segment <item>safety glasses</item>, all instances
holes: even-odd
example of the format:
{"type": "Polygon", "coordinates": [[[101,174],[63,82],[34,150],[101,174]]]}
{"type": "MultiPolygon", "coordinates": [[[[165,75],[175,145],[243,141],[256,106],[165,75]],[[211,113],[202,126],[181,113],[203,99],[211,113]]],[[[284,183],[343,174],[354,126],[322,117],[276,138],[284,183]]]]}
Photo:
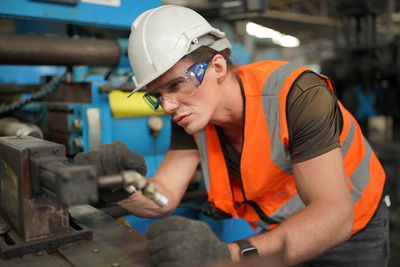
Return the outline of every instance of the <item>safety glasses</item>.
{"type": "Polygon", "coordinates": [[[149,106],[149,107],[155,111],[160,112],[164,103],[168,101],[175,103],[175,102],[172,98],[167,96],[174,95],[185,95],[189,97],[193,95],[201,84],[204,78],[208,64],[208,62],[200,62],[192,65],[181,75],[166,84],[160,86],[155,89],[149,89],[143,96],[144,100],[149,106]]]}

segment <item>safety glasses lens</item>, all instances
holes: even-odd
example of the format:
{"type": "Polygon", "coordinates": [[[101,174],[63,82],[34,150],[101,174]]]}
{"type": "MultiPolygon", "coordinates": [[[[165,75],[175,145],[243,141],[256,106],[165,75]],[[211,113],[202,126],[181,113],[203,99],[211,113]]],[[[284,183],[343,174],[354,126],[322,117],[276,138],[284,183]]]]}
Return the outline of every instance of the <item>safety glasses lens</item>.
{"type": "Polygon", "coordinates": [[[144,100],[152,110],[157,111],[157,112],[161,110],[161,106],[157,98],[154,97],[147,94],[143,95],[143,97],[144,100]]]}
{"type": "Polygon", "coordinates": [[[198,87],[202,82],[204,78],[208,64],[208,62],[200,62],[193,65],[189,68],[188,67],[187,73],[190,79],[193,79],[195,82],[195,86],[198,87]]]}

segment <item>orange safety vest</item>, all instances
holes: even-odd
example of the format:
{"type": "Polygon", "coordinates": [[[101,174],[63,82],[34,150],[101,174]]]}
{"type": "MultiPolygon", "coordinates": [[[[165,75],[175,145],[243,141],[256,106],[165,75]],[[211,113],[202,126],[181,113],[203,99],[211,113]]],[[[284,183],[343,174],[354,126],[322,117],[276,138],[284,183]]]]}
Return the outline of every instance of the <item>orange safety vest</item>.
{"type": "MultiPolygon", "coordinates": [[[[224,156],[216,129],[212,124],[208,124],[204,129],[196,134],[195,139],[199,149],[202,165],[203,174],[208,192],[209,201],[214,203],[216,207],[236,217],[241,217],[253,225],[257,225],[266,229],[270,229],[305,206],[298,194],[295,184],[289,150],[289,137],[286,112],[286,101],[288,93],[293,84],[302,73],[311,70],[291,63],[278,61],[265,61],[251,64],[238,68],[236,72],[240,77],[244,88],[245,102],[244,137],[240,165],[241,179],[229,176],[224,156]]],[[[339,107],[343,117],[343,129],[340,135],[340,143],[344,164],[345,174],[350,191],[354,207],[354,218],[352,234],[363,228],[373,215],[380,201],[385,180],[385,173],[377,157],[364,137],[358,124],[351,114],[338,102],[339,107]]],[[[334,91],[332,83],[325,76],[320,76],[327,84],[330,89],[334,91]]]]}

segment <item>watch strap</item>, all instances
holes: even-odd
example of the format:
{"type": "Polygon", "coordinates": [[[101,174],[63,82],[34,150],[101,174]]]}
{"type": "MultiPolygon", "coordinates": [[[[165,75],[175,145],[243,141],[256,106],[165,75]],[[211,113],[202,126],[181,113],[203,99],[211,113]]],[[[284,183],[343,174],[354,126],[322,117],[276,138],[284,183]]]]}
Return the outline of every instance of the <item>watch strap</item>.
{"type": "Polygon", "coordinates": [[[251,244],[248,240],[244,239],[242,240],[234,241],[234,243],[238,244],[240,251],[240,257],[242,258],[246,258],[249,256],[254,256],[259,255],[259,253],[256,247],[251,244]]]}

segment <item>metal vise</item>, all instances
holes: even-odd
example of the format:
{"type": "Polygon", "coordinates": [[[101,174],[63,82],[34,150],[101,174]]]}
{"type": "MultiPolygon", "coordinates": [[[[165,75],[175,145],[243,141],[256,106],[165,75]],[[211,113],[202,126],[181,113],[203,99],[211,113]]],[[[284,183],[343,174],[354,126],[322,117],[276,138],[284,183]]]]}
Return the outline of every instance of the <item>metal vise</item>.
{"type": "Polygon", "coordinates": [[[68,206],[98,202],[98,188],[124,188],[133,186],[161,207],[168,205],[168,199],[158,191],[154,184],[149,183],[145,177],[132,170],[124,171],[120,174],[97,177],[95,167],[90,165],[72,165],[65,156],[65,149],[63,145],[28,136],[17,137],[13,136],[0,137],[0,252],[5,258],[9,258],[43,250],[52,250],[64,244],[84,239],[91,239],[92,233],[90,229],[77,224],[68,212],[68,206]]]}
{"type": "Polygon", "coordinates": [[[65,156],[64,146],[29,136],[13,137],[0,137],[0,251],[5,258],[17,256],[41,250],[52,249],[63,244],[83,239],[91,239],[91,231],[75,224],[68,214],[68,205],[83,204],[97,200],[97,183],[95,171],[92,166],[72,166],[65,156]]]}

